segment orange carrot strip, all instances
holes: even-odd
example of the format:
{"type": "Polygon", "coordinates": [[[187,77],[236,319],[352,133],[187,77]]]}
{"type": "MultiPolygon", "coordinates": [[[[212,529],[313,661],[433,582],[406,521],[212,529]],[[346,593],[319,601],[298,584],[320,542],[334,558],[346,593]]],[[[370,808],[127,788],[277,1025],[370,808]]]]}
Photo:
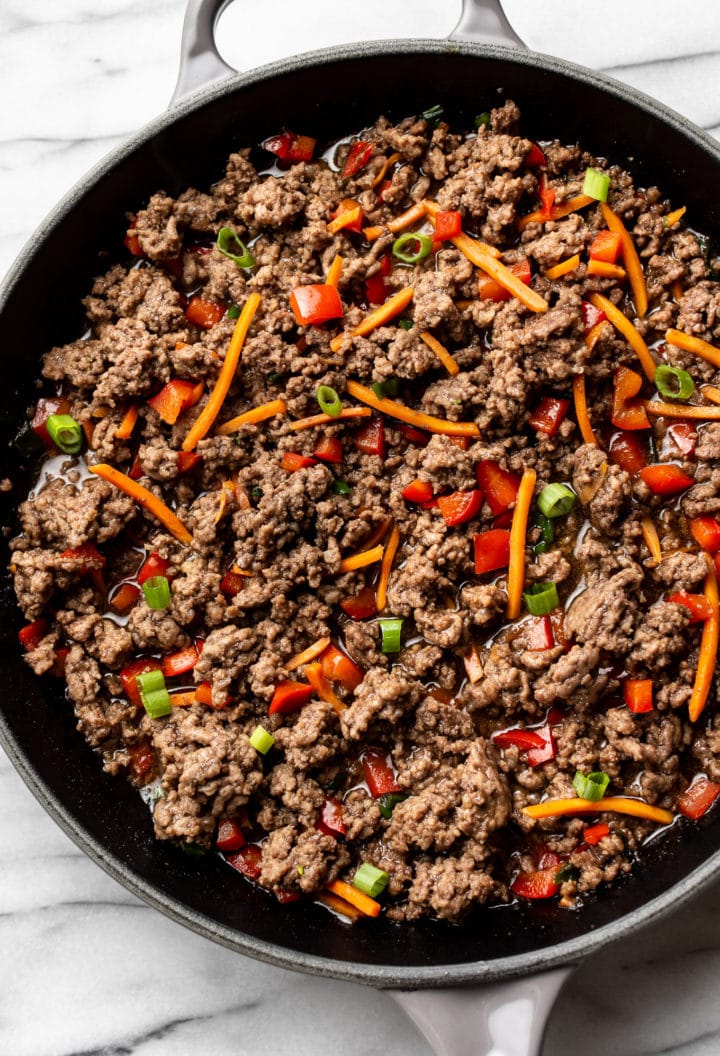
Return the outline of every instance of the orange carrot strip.
{"type": "Polygon", "coordinates": [[[588,275],[595,275],[613,278],[620,280],[624,279],[628,276],[625,268],[609,262],[592,259],[588,262],[587,269],[588,275]]]}
{"type": "Polygon", "coordinates": [[[703,622],[700,648],[695,680],[689,705],[689,719],[695,722],[705,708],[712,685],[720,636],[720,613],[717,578],[714,565],[710,556],[705,554],[708,568],[704,584],[704,594],[711,606],[711,616],[703,622]]]}
{"type": "Polygon", "coordinates": [[[474,642],[467,653],[463,657],[463,662],[467,676],[471,684],[475,684],[481,680],[483,673],[483,668],[476,644],[474,642]]]}
{"type": "Polygon", "coordinates": [[[367,539],[363,543],[366,549],[370,549],[383,541],[393,524],[393,519],[390,515],[384,521],[379,524],[367,539]]]}
{"type": "Polygon", "coordinates": [[[585,384],[585,374],[580,374],[574,376],[573,383],[573,392],[575,411],[578,424],[584,443],[598,446],[596,437],[593,431],[588,412],[585,384]]]}
{"type": "Polygon", "coordinates": [[[299,431],[316,426],[335,423],[344,420],[365,417],[369,417],[371,413],[370,409],[366,407],[353,407],[349,408],[344,408],[339,415],[333,416],[323,413],[318,414],[290,422],[290,428],[295,431],[299,431]]]}
{"type": "Polygon", "coordinates": [[[605,312],[608,320],[625,338],[633,349],[638,357],[648,380],[653,381],[657,365],[646,343],[632,322],[609,299],[598,293],[592,293],[589,297],[590,302],[597,308],[605,312]]]}
{"type": "Polygon", "coordinates": [[[362,919],[363,915],[356,907],[352,906],[344,900],[336,896],[329,892],[319,892],[314,895],[315,899],[325,905],[333,911],[347,917],[353,922],[362,919]]]}
{"type": "Polygon", "coordinates": [[[637,314],[641,319],[646,314],[648,303],[648,298],[644,275],[638,254],[633,241],[619,216],[606,203],[600,202],[601,208],[607,228],[621,236],[621,252],[633,295],[637,314]]]}
{"type": "Polygon", "coordinates": [[[675,302],[679,303],[683,296],[684,292],[683,286],[681,280],[677,280],[671,284],[671,291],[675,302]]]}
{"type": "Polygon", "coordinates": [[[671,328],[666,331],[665,337],[668,342],[679,348],[694,354],[720,369],[720,349],[701,339],[671,328]]]}
{"type": "Polygon", "coordinates": [[[546,270],[545,275],[549,279],[553,280],[573,271],[580,265],[580,255],[576,254],[546,270]]]}
{"type": "Polygon", "coordinates": [[[129,439],[133,431],[139,415],[139,406],[133,403],[128,409],[125,414],[115,433],[116,439],[129,439]]]}
{"type": "Polygon", "coordinates": [[[548,304],[543,297],[530,288],[493,254],[487,252],[487,248],[483,244],[472,239],[463,233],[450,240],[469,260],[530,309],[537,312],[545,312],[548,308],[548,304]]]}
{"type": "Polygon", "coordinates": [[[521,218],[518,223],[518,228],[521,232],[532,222],[543,222],[560,219],[596,201],[596,199],[581,194],[568,199],[563,203],[552,207],[549,214],[543,209],[535,211],[521,218]]]}
{"type": "Polygon", "coordinates": [[[308,683],[312,686],[316,696],[321,700],[330,703],[334,710],[338,714],[345,710],[346,706],[337,696],[322,671],[321,664],[317,662],[305,665],[304,673],[308,683]]]}
{"type": "Polygon", "coordinates": [[[220,426],[216,431],[216,435],[221,436],[229,435],[235,432],[244,424],[257,424],[277,415],[286,413],[287,408],[284,399],[276,399],[263,404],[259,405],[244,412],[220,426]]]}
{"type": "MultiPolygon", "coordinates": [[[[500,259],[501,251],[489,244],[472,238],[463,232],[451,239],[456,248],[460,249],[463,254],[474,263],[475,262],[471,254],[477,250],[496,259],[500,259]]],[[[431,200],[424,200],[425,211],[433,224],[438,213],[442,211],[439,204],[431,200]]]]}
{"type": "Polygon", "coordinates": [[[385,397],[380,398],[370,389],[349,379],[346,384],[347,391],[353,396],[378,411],[427,431],[453,436],[480,436],[479,427],[474,422],[453,422],[420,412],[385,397]]]}
{"type": "Polygon", "coordinates": [[[218,524],[224,516],[230,503],[234,499],[235,493],[235,485],[233,481],[229,480],[223,480],[221,486],[219,498],[218,511],[214,519],[214,524],[218,524]]]}
{"type": "Polygon", "coordinates": [[[344,573],[362,568],[381,560],[383,556],[383,548],[380,544],[376,546],[341,560],[340,567],[340,572],[344,573]]]}
{"type": "Polygon", "coordinates": [[[600,338],[605,327],[610,325],[606,319],[593,325],[584,338],[584,342],[589,350],[592,351],[600,338]]]}
{"type": "Polygon", "coordinates": [[[649,805],[643,801],[621,796],[619,797],[604,797],[596,801],[591,801],[579,798],[565,798],[551,799],[522,809],[522,813],[533,818],[546,818],[558,816],[580,814],[593,814],[609,811],[652,820],[662,824],[670,824],[674,817],[670,811],[649,805]]]}
{"type": "Polygon", "coordinates": [[[330,643],[330,637],[322,637],[301,652],[295,655],[285,666],[286,672],[291,672],[304,664],[309,662],[324,652],[327,647],[330,643]]]}
{"type": "MultiPolygon", "coordinates": [[[[351,336],[363,336],[388,322],[406,308],[413,298],[414,292],[413,287],[406,287],[391,297],[383,304],[369,313],[356,327],[349,332],[351,336]]],[[[340,348],[346,335],[342,333],[331,340],[330,345],[333,352],[337,352],[340,348]]]]}
{"type": "Polygon", "coordinates": [[[173,707],[189,707],[199,702],[196,695],[196,690],[184,691],[172,693],[170,695],[170,700],[173,707]]]}
{"type": "Polygon", "coordinates": [[[356,207],[343,211],[333,220],[327,224],[327,229],[329,233],[334,234],[347,227],[355,223],[361,218],[363,211],[361,206],[357,205],[356,207]]]}
{"type": "Polygon", "coordinates": [[[344,262],[343,258],[339,255],[336,255],[328,271],[325,284],[337,288],[344,262]]]}
{"type": "Polygon", "coordinates": [[[376,590],[376,607],[378,612],[382,612],[385,608],[387,597],[387,589],[393,561],[397,552],[400,541],[400,536],[399,529],[394,525],[383,555],[379,578],[376,590]]]}
{"type": "Polygon", "coordinates": [[[365,228],[363,233],[367,241],[374,241],[387,230],[393,233],[397,233],[412,224],[426,219],[426,211],[424,202],[420,202],[412,206],[403,213],[396,217],[386,224],[365,228]]]}
{"type": "Polygon", "coordinates": [[[92,413],[92,417],[99,419],[105,418],[109,416],[111,412],[111,408],[106,405],[99,405],[92,413]]]}
{"type": "Polygon", "coordinates": [[[455,359],[441,343],[431,334],[428,331],[420,332],[420,338],[436,355],[451,376],[455,376],[459,371],[459,366],[455,359]]]}
{"type": "Polygon", "coordinates": [[[327,890],[348,902],[366,916],[377,917],[381,911],[381,907],[380,903],[361,892],[356,888],[340,880],[336,880],[327,885],[327,890]]]}
{"type": "Polygon", "coordinates": [[[146,488],[128,476],[108,464],[101,463],[87,468],[91,471],[132,498],[164,525],[173,536],[186,545],[190,545],[193,540],[189,531],[163,501],[146,488]]]}
{"type": "Polygon", "coordinates": [[[525,574],[525,549],[528,517],[534,493],[536,478],[536,470],[529,468],[524,471],[517,494],[510,532],[510,548],[507,585],[508,595],[506,613],[507,619],[515,619],[520,615],[525,574]]]}
{"type": "Polygon", "coordinates": [[[663,556],[657,528],[650,517],[644,517],[641,522],[642,533],[645,542],[651,554],[653,564],[649,567],[655,567],[661,563],[663,556]]]}
{"type": "Polygon", "coordinates": [[[221,408],[236,372],[242,348],[250,326],[261,302],[260,296],[253,291],[249,296],[239,316],[216,383],[201,413],[191,427],[182,445],[183,451],[192,451],[211,428],[221,408]]]}
{"type": "Polygon", "coordinates": [[[702,394],[713,403],[720,404],[720,388],[710,385],[702,385],[701,390],[702,394]]]}
{"type": "Polygon", "coordinates": [[[400,153],[392,153],[385,161],[383,165],[371,183],[371,188],[374,188],[380,185],[390,167],[402,159],[400,153]]]}
{"type": "Polygon", "coordinates": [[[672,417],[684,419],[716,420],[720,420],[720,406],[699,406],[669,403],[657,400],[645,402],[645,408],[648,414],[658,417],[672,417]]]}
{"type": "Polygon", "coordinates": [[[686,211],[687,207],[683,206],[664,216],[663,219],[664,226],[667,228],[671,228],[682,218],[686,211]]]}

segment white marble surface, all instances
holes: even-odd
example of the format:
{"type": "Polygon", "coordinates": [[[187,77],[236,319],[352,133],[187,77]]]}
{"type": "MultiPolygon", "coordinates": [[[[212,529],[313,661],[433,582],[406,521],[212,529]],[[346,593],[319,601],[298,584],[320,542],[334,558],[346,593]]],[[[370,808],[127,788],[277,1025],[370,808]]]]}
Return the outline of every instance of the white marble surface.
{"type": "MultiPolygon", "coordinates": [[[[178,1056],[205,1052],[218,1056],[265,1053],[275,1056],[427,1056],[429,1049],[386,996],[364,988],[297,975],[246,960],[194,935],[145,907],[85,858],[41,810],[0,753],[0,1056],[178,1056]]],[[[0,68],[4,93],[0,129],[0,274],[54,202],[110,147],[164,108],[174,85],[184,0],[2,0],[0,7],[0,68]]],[[[720,1051],[720,1010],[716,983],[720,969],[720,884],[671,918],[602,953],[575,973],[552,1013],[544,1056],[661,1056],[716,1056],[720,1051]]],[[[600,67],[658,97],[720,135],[720,7],[715,0],[694,0],[690,3],[608,0],[599,7],[570,0],[506,0],[507,12],[532,46],[600,67]],[[630,10],[639,26],[650,11],[652,32],[629,30],[622,17],[630,10]]],[[[248,4],[235,3],[221,21],[221,47],[227,59],[244,68],[301,50],[347,40],[406,36],[410,9],[414,35],[441,36],[449,31],[459,12],[459,0],[366,0],[352,7],[333,0],[313,0],[302,9],[290,0],[266,0],[250,18],[248,4]]]]}

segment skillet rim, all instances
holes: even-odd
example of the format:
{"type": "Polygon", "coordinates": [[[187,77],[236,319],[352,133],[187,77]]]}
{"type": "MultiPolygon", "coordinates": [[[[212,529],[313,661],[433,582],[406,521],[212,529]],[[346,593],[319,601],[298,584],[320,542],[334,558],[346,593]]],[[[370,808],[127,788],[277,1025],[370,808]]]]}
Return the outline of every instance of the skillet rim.
{"type": "MultiPolygon", "coordinates": [[[[34,769],[31,759],[19,748],[0,709],[0,742],[26,786],[57,824],[90,859],[133,894],[174,921],[230,949],[282,968],[390,989],[459,986],[510,979],[578,962],[612,940],[627,936],[686,903],[715,880],[720,862],[720,849],[712,854],[701,865],[649,902],[596,929],[566,941],[508,957],[451,964],[407,967],[357,963],[304,953],[250,936],[199,913],[140,877],[80,824],[34,769]]],[[[0,284],[0,324],[4,307],[35,256],[42,251],[44,238],[58,228],[90,187],[97,185],[116,165],[179,119],[234,91],[287,74],[340,61],[398,55],[455,55],[508,62],[570,77],[610,97],[631,104],[655,121],[670,127],[702,149],[720,168],[720,143],[682,115],[644,93],[603,73],[558,58],[509,46],[447,40],[413,39],[349,44],[308,52],[227,77],[196,91],[153,120],[109,152],[66,193],[25,244],[0,284]]]]}

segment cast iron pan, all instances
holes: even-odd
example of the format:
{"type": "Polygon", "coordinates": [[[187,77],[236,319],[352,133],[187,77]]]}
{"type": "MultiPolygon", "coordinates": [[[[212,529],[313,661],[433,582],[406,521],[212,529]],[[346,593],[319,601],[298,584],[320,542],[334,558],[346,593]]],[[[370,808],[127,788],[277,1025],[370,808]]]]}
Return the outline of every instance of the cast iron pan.
{"type": "MultiPolygon", "coordinates": [[[[77,337],[85,329],[80,301],[94,276],[107,268],[123,238],[126,216],[159,187],[174,195],[189,185],[203,188],[219,177],[229,150],[256,143],[283,124],[331,141],[373,122],[383,112],[395,120],[439,102],[452,122],[471,128],[474,115],[510,97],[520,104],[526,136],[575,142],[630,167],[638,184],[658,183],[676,202],[682,202],[711,237],[720,237],[720,148],[709,136],[660,104],[600,74],[519,48],[496,0],[468,0],[453,39],[442,41],[397,41],[328,49],[237,76],[220,60],[213,43],[214,23],[228,0],[190,0],[186,22],[181,76],[173,107],[96,167],[53,212],[13,266],[0,295],[0,344],[13,367],[0,408],[0,476],[14,479],[13,494],[0,494],[4,524],[15,530],[14,504],[31,483],[32,467],[23,464],[12,442],[35,395],[40,357],[49,347],[77,337]],[[479,44],[460,39],[467,34],[496,42],[479,44]]],[[[235,950],[287,967],[404,991],[434,987],[420,999],[407,992],[397,995],[441,1054],[537,1053],[545,1015],[570,966],[599,947],[682,903],[712,879],[720,864],[720,826],[677,825],[667,837],[649,846],[632,880],[615,885],[573,913],[542,904],[479,911],[463,928],[431,922],[400,927],[381,922],[349,928],[312,904],[279,908],[275,900],[245,885],[217,858],[197,861],[154,839],[147,807],[123,780],[107,777],[79,734],[59,688],[32,676],[18,653],[17,632],[21,622],[7,578],[0,589],[0,664],[5,673],[0,733],[4,747],[35,796],[87,854],[133,892],[174,919],[235,950]],[[504,982],[481,991],[447,989],[504,982]],[[510,998],[514,1003],[508,1020],[501,1011],[510,998]]]]}

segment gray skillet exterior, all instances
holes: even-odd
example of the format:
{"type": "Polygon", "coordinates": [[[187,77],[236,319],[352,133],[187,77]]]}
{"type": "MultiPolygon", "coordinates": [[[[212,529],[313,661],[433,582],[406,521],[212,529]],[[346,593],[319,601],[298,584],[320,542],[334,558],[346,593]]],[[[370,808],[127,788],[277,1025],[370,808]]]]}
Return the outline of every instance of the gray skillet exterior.
{"type": "MultiPolygon", "coordinates": [[[[456,963],[437,963],[368,963],[349,958],[320,955],[245,931],[210,916],[175,895],[172,883],[149,882],[116,847],[112,834],[99,839],[38,766],[22,732],[22,720],[5,703],[0,718],[0,739],[23,780],[62,829],[102,868],[141,899],[178,922],[219,943],[250,956],[287,968],[388,988],[452,987],[517,977],[577,962],[604,944],[629,933],[681,905],[716,878],[720,861],[719,839],[703,833],[704,845],[683,873],[684,845],[696,837],[687,834],[657,859],[668,876],[662,890],[651,887],[648,901],[636,901],[627,912],[564,940],[548,943],[512,955],[475,959],[483,948],[476,938],[456,963]]],[[[716,184],[720,175],[720,146],[707,134],[661,104],[602,75],[553,58],[503,47],[448,42],[394,41],[323,50],[238,75],[200,91],[156,119],[92,170],[62,201],[23,250],[0,290],[0,339],[7,344],[6,313],[49,238],[66,224],[68,216],[82,205],[88,191],[100,185],[135,152],[152,151],[159,135],[187,116],[212,108],[213,102],[233,95],[241,102],[248,89],[272,89],[281,80],[339,64],[351,73],[370,63],[375,69],[409,59],[422,67],[442,59],[450,77],[457,63],[497,64],[497,69],[513,69],[533,78],[560,76],[576,85],[579,94],[600,99],[610,121],[616,104],[630,105],[642,121],[677,140],[685,141],[694,157],[702,155],[716,184]]],[[[5,642],[0,651],[9,684],[8,696],[34,694],[17,653],[16,629],[19,624],[7,589],[2,602],[5,642]]],[[[116,214],[141,203],[136,201],[111,204],[116,214]]],[[[591,149],[594,131],[589,127],[582,138],[591,149]]],[[[695,179],[695,173],[678,173],[678,181],[695,179]]],[[[22,417],[22,399],[14,412],[16,425],[22,417]]],[[[403,944],[402,932],[395,928],[392,941],[403,944]]],[[[708,227],[720,229],[720,217],[713,217],[708,227]]],[[[434,101],[418,90],[421,105],[434,101]]],[[[308,133],[312,128],[313,110],[309,106],[308,133]]],[[[8,508],[4,522],[9,524],[12,514],[8,508]]],[[[548,126],[546,137],[555,134],[548,126]]]]}

